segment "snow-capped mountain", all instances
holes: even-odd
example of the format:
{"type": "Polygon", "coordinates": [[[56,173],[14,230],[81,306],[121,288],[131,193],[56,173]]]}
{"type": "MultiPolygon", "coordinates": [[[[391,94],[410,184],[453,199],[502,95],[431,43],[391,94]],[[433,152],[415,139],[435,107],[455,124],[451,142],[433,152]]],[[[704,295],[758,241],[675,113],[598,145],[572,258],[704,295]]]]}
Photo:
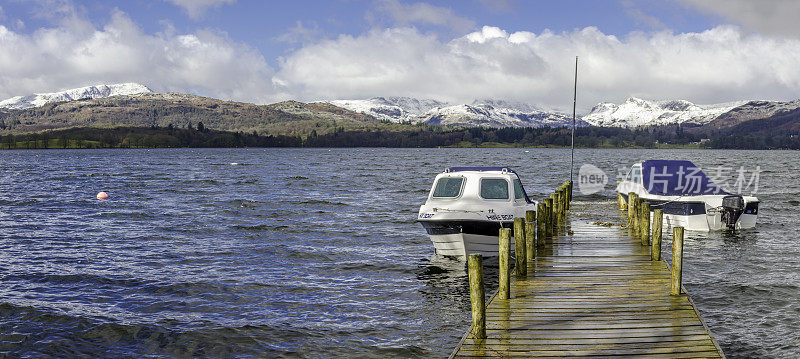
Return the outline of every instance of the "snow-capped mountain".
{"type": "MultiPolygon", "coordinates": [[[[353,111],[371,115],[381,120],[396,122],[426,123],[440,125],[458,125],[472,127],[536,127],[549,126],[555,127],[571,125],[571,116],[553,111],[548,111],[529,104],[492,99],[477,100],[470,104],[451,105],[445,102],[427,99],[423,100],[406,97],[378,97],[366,100],[344,100],[330,101],[331,104],[353,111]]],[[[586,125],[586,123],[579,121],[577,125],[586,125]]]]}
{"type": "Polygon", "coordinates": [[[658,101],[651,101],[630,97],[623,103],[619,105],[606,102],[598,104],[587,114],[582,117],[583,120],[595,126],[606,127],[625,127],[630,128],[634,127],[660,125],[680,123],[691,123],[701,125],[708,123],[725,113],[746,103],[746,101],[708,105],[697,105],[684,100],[658,101]]]}
{"type": "Polygon", "coordinates": [[[738,106],[731,110],[722,114],[707,124],[707,126],[717,128],[723,128],[733,126],[747,121],[767,118],[776,115],[789,112],[800,108],[800,100],[795,100],[786,102],[766,101],[750,101],[738,106]]]}
{"type": "Polygon", "coordinates": [[[48,103],[55,102],[69,101],[87,99],[102,98],[119,95],[129,95],[152,92],[150,89],[143,85],[136,83],[122,83],[118,84],[90,86],[50,93],[43,93],[20,96],[13,97],[0,102],[0,108],[17,109],[24,109],[42,106],[48,103]]]}
{"type": "Polygon", "coordinates": [[[419,99],[407,97],[376,97],[366,100],[341,100],[329,101],[331,104],[356,112],[364,113],[372,116],[380,120],[395,122],[406,122],[413,121],[414,118],[432,109],[448,106],[447,102],[427,99],[419,99]]]}
{"type": "MultiPolygon", "coordinates": [[[[557,127],[570,126],[572,121],[571,115],[550,111],[546,111],[527,104],[517,104],[494,100],[476,101],[469,105],[465,104],[434,109],[416,117],[412,122],[423,122],[429,124],[492,127],[557,127]]],[[[578,120],[575,125],[582,126],[587,124],[583,121],[578,120]]]]}
{"type": "MultiPolygon", "coordinates": [[[[469,104],[452,105],[445,102],[433,100],[422,100],[406,97],[377,97],[367,100],[352,100],[330,101],[331,104],[353,111],[368,114],[382,120],[397,122],[426,123],[436,125],[456,125],[470,127],[567,127],[571,125],[572,118],[570,114],[545,109],[528,103],[512,102],[495,99],[476,100],[469,104]]],[[[744,121],[769,117],[776,114],[800,108],[800,100],[788,102],[760,101],[744,101],[705,105],[699,105],[683,100],[654,101],[631,97],[620,104],[602,102],[593,107],[588,114],[578,115],[576,126],[620,127],[629,128],[678,124],[690,124],[720,128],[733,126],[744,121]]]]}

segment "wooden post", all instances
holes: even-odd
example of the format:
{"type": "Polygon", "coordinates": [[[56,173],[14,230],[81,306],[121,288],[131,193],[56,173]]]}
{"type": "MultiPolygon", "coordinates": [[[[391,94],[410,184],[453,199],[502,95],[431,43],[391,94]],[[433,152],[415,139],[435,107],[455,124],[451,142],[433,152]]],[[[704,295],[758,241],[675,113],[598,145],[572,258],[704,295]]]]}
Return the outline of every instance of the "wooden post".
{"type": "Polygon", "coordinates": [[[566,185],[562,185],[562,186],[559,190],[562,204],[561,209],[562,215],[562,219],[566,220],[566,216],[568,205],[568,192],[567,187],[566,185]]]}
{"type": "Polygon", "coordinates": [[[537,246],[543,244],[547,236],[545,219],[546,217],[546,207],[545,203],[539,202],[537,205],[537,215],[536,219],[537,223],[537,229],[536,233],[537,241],[537,246]]]}
{"type": "Polygon", "coordinates": [[[681,295],[682,271],[683,243],[684,235],[684,227],[674,227],[673,232],[672,269],[671,295],[681,295]]]}
{"type": "Polygon", "coordinates": [[[510,299],[510,262],[509,264],[510,256],[510,245],[511,229],[507,228],[501,228],[499,232],[499,294],[500,299],[510,299]]]}
{"type": "Polygon", "coordinates": [[[483,274],[482,258],[482,254],[470,254],[468,258],[468,270],[470,293],[472,316],[472,332],[476,339],[486,339],[486,331],[485,324],[486,320],[485,309],[485,290],[483,274]]]}
{"type": "Polygon", "coordinates": [[[553,229],[553,233],[557,232],[557,213],[558,209],[557,194],[553,193],[554,194],[551,194],[552,205],[550,209],[550,216],[551,226],[553,229]]]}
{"type": "Polygon", "coordinates": [[[536,218],[537,212],[532,210],[528,210],[525,214],[525,229],[526,259],[529,263],[535,258],[536,246],[536,238],[535,234],[536,226],[536,218]]]}
{"type": "Polygon", "coordinates": [[[571,207],[571,203],[573,196],[573,181],[569,180],[568,182],[567,180],[568,197],[567,195],[567,209],[569,210],[571,207]]]}
{"type": "Polygon", "coordinates": [[[661,243],[662,237],[663,215],[663,209],[655,209],[653,213],[653,223],[651,253],[651,260],[656,261],[661,260],[661,243]]]}
{"type": "Polygon", "coordinates": [[[621,193],[617,193],[617,197],[620,210],[627,210],[628,207],[621,193]]]}
{"type": "Polygon", "coordinates": [[[633,222],[633,228],[634,236],[638,238],[638,237],[640,233],[640,219],[639,221],[641,214],[641,200],[636,196],[634,201],[633,222]]]}
{"type": "Polygon", "coordinates": [[[641,239],[642,245],[650,245],[650,205],[646,200],[642,200],[642,206],[641,229],[641,239]]]}
{"type": "Polygon", "coordinates": [[[639,213],[638,221],[639,235],[641,237],[643,233],[644,223],[644,205],[647,201],[641,198],[642,197],[637,197],[639,213]]]}
{"type": "Polygon", "coordinates": [[[525,218],[518,217],[514,219],[514,230],[515,252],[515,270],[517,276],[523,276],[527,275],[526,249],[524,227],[525,229],[525,218]]]}
{"type": "Polygon", "coordinates": [[[555,200],[554,200],[556,211],[555,210],[556,220],[556,225],[560,227],[562,223],[563,219],[563,203],[562,196],[563,198],[563,193],[562,189],[559,188],[555,193],[555,200]]]}
{"type": "Polygon", "coordinates": [[[555,227],[554,223],[555,213],[555,202],[554,200],[555,194],[550,194],[550,198],[546,199],[548,208],[548,219],[547,217],[549,232],[548,230],[548,235],[555,235],[555,227]]]}
{"type": "Polygon", "coordinates": [[[634,220],[633,221],[635,210],[635,204],[636,194],[633,192],[629,192],[627,201],[628,217],[628,224],[629,228],[633,228],[634,220]]]}
{"type": "Polygon", "coordinates": [[[561,209],[560,207],[561,205],[558,189],[556,189],[551,196],[553,200],[553,210],[554,208],[553,217],[553,221],[556,226],[558,223],[558,215],[561,209]]]}
{"type": "Polygon", "coordinates": [[[551,219],[552,205],[552,201],[549,197],[544,199],[545,209],[543,221],[545,226],[545,236],[549,237],[553,234],[550,217],[551,219]]]}

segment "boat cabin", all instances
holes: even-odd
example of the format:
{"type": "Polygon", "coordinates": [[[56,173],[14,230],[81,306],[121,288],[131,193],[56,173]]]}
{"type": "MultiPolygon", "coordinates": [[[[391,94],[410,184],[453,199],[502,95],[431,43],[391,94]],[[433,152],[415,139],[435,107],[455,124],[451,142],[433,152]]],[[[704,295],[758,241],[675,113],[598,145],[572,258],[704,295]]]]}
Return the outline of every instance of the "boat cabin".
{"type": "Polygon", "coordinates": [[[516,172],[506,167],[451,167],[436,177],[428,198],[428,205],[440,204],[444,205],[456,202],[466,206],[471,204],[485,206],[489,203],[499,203],[503,202],[525,204],[533,203],[529,198],[516,172]]]}

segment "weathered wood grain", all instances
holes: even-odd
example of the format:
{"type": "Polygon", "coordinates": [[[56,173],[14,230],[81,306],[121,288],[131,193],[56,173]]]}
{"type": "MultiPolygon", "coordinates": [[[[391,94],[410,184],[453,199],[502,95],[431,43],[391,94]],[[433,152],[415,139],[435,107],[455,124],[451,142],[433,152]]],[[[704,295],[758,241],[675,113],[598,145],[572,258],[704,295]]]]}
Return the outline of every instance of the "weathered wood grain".
{"type": "MultiPolygon", "coordinates": [[[[578,219],[583,204],[575,201],[566,219],[570,233],[555,232],[545,241],[537,242],[535,256],[527,262],[527,277],[510,278],[509,297],[498,295],[488,305],[485,312],[486,339],[477,338],[469,332],[453,353],[454,358],[519,357],[581,357],[604,358],[637,357],[660,358],[719,358],[724,356],[686,294],[671,295],[674,279],[669,267],[660,257],[660,213],[653,218],[653,246],[643,246],[642,229],[637,233],[622,226],[603,227],[578,219]]],[[[615,203],[608,202],[609,217],[616,209],[615,203]]],[[[639,207],[628,201],[628,209],[639,207]]],[[[641,226],[647,220],[639,216],[641,226]]]]}

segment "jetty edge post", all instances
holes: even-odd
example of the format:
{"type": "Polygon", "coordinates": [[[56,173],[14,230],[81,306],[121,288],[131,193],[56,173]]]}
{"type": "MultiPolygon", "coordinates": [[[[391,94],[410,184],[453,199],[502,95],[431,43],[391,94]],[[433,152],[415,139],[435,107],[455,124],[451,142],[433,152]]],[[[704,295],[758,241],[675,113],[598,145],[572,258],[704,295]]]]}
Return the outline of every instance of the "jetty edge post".
{"type": "Polygon", "coordinates": [[[546,226],[545,222],[546,210],[546,205],[542,202],[537,203],[536,220],[537,229],[536,234],[537,246],[542,245],[546,238],[546,226]]]}
{"type": "Polygon", "coordinates": [[[555,201],[557,202],[556,207],[556,223],[558,227],[561,227],[563,220],[563,196],[564,198],[563,190],[564,189],[560,188],[556,190],[555,195],[555,201]]]}
{"type": "Polygon", "coordinates": [[[671,295],[681,295],[682,271],[683,245],[684,233],[684,227],[675,227],[673,230],[672,267],[671,295]]]}
{"type": "Polygon", "coordinates": [[[644,210],[644,205],[647,201],[641,198],[642,197],[637,197],[637,201],[639,202],[638,207],[637,205],[639,211],[638,222],[639,233],[640,237],[642,236],[644,224],[643,216],[644,210]]]}
{"type": "Polygon", "coordinates": [[[642,245],[646,246],[650,244],[650,203],[643,199],[642,204],[641,231],[641,237],[642,245]]]}
{"type": "Polygon", "coordinates": [[[525,226],[525,219],[521,217],[516,217],[514,220],[514,225],[515,259],[515,270],[517,276],[527,276],[527,263],[525,226]]]}
{"type": "Polygon", "coordinates": [[[550,196],[553,202],[551,209],[551,222],[556,230],[557,228],[557,220],[559,209],[558,191],[554,191],[550,196]]]}
{"type": "Polygon", "coordinates": [[[628,219],[628,227],[633,229],[633,225],[634,221],[633,221],[635,210],[635,202],[636,194],[633,192],[629,192],[627,201],[628,219]]]}
{"type": "Polygon", "coordinates": [[[567,209],[568,205],[568,192],[567,185],[562,185],[559,189],[561,201],[562,203],[561,210],[562,208],[562,220],[565,220],[566,218],[567,209]]]}
{"type": "Polygon", "coordinates": [[[545,207],[545,211],[543,220],[545,225],[545,235],[548,237],[553,235],[552,224],[551,220],[552,212],[552,198],[544,198],[545,207]]]}
{"type": "Polygon", "coordinates": [[[558,192],[557,191],[550,195],[553,202],[552,211],[553,209],[551,221],[552,225],[556,233],[558,230],[558,220],[560,209],[560,201],[558,196],[558,192]]]}
{"type": "Polygon", "coordinates": [[[482,255],[474,253],[469,255],[468,260],[468,272],[471,304],[472,324],[472,332],[476,339],[486,339],[486,334],[485,291],[482,261],[482,255]]]}
{"type": "Polygon", "coordinates": [[[653,225],[651,247],[651,261],[661,261],[661,244],[662,238],[663,216],[663,209],[655,209],[653,213],[653,225]]]}
{"type": "Polygon", "coordinates": [[[640,227],[641,205],[641,199],[636,196],[634,201],[633,222],[633,226],[634,238],[638,238],[640,234],[640,227]]]}
{"type": "Polygon", "coordinates": [[[555,212],[555,203],[554,199],[555,195],[551,193],[550,198],[546,199],[548,208],[548,216],[547,220],[548,226],[548,235],[551,236],[555,234],[554,222],[555,212]]]}
{"type": "Polygon", "coordinates": [[[617,193],[617,197],[620,211],[621,210],[627,210],[627,204],[624,199],[621,193],[617,193]]]}
{"type": "Polygon", "coordinates": [[[639,211],[638,224],[640,240],[644,235],[644,205],[647,201],[638,196],[639,205],[638,206],[639,211]]]}
{"type": "Polygon", "coordinates": [[[499,283],[498,292],[501,299],[510,299],[510,269],[509,265],[510,255],[510,245],[511,229],[507,228],[501,228],[499,232],[499,283]]]}
{"type": "Polygon", "coordinates": [[[573,196],[573,182],[574,181],[570,180],[568,181],[567,182],[568,195],[567,198],[567,209],[569,210],[571,207],[571,203],[573,196]]]}
{"type": "Polygon", "coordinates": [[[555,192],[551,194],[551,199],[553,202],[551,208],[551,213],[550,211],[551,216],[550,221],[551,219],[551,225],[553,229],[553,234],[557,233],[558,229],[557,222],[558,206],[559,208],[558,201],[558,196],[556,192],[555,192]]]}
{"type": "Polygon", "coordinates": [[[536,247],[536,235],[537,211],[529,210],[525,212],[525,227],[524,234],[525,232],[526,256],[526,260],[529,262],[533,261],[535,257],[536,247]]]}

